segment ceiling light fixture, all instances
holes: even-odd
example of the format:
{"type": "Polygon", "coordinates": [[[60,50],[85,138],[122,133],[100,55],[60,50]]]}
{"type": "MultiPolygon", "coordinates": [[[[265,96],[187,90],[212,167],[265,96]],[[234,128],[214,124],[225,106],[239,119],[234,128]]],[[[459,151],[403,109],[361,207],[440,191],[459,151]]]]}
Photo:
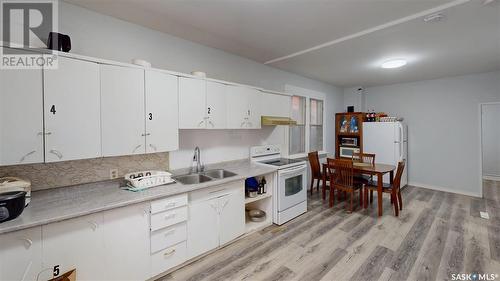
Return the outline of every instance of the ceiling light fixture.
{"type": "Polygon", "coordinates": [[[431,14],[424,17],[423,20],[424,22],[429,23],[442,21],[445,17],[442,13],[433,13],[435,14],[431,14]]]}
{"type": "Polygon", "coordinates": [[[406,65],[407,63],[407,61],[403,59],[392,59],[387,61],[386,61],[381,64],[381,67],[385,69],[389,69],[398,68],[406,65]]]}

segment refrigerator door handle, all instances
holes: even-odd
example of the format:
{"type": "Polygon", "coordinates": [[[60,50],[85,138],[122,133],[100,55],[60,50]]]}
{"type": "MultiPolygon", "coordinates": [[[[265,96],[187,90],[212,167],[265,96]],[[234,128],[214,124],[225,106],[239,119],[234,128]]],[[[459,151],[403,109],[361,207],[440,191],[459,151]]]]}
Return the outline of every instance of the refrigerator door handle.
{"type": "Polygon", "coordinates": [[[403,125],[402,123],[398,123],[398,127],[400,132],[399,135],[399,140],[396,141],[396,143],[399,143],[399,160],[397,161],[402,161],[404,157],[404,130],[403,125]]]}

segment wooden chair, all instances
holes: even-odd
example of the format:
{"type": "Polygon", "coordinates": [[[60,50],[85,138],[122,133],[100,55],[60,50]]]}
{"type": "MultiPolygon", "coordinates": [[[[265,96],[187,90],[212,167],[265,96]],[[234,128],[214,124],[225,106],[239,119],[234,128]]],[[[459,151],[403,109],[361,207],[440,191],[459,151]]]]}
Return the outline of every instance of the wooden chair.
{"type": "MultiPolygon", "coordinates": [[[[405,167],[405,161],[403,160],[398,163],[396,174],[392,184],[383,184],[383,193],[389,193],[391,198],[391,203],[393,203],[395,214],[397,216],[399,216],[399,211],[402,210],[403,205],[402,200],[400,186],[401,182],[401,178],[405,167]]],[[[364,206],[366,209],[367,205],[368,191],[377,191],[377,186],[374,184],[365,185],[364,198],[364,206]]]]}
{"type": "MultiPolygon", "coordinates": [[[[321,165],[319,159],[318,151],[316,151],[308,153],[308,157],[311,169],[311,179],[310,190],[311,194],[313,193],[314,181],[315,180],[317,180],[317,185],[316,185],[318,192],[319,190],[319,185],[323,178],[323,173],[327,173],[326,180],[327,181],[329,180],[327,171],[321,171],[321,165]]],[[[323,182],[322,185],[323,190],[327,189],[326,188],[326,182],[323,182]]]]}
{"type": "MultiPolygon", "coordinates": [[[[375,167],[375,159],[376,155],[375,154],[367,153],[358,153],[354,152],[352,158],[353,162],[365,163],[370,164],[375,167]]],[[[358,174],[354,176],[355,183],[356,182],[358,182],[366,185],[374,183],[373,182],[373,176],[371,175],[360,175],[358,174]]],[[[373,201],[373,191],[370,191],[370,203],[374,202],[373,201]]]]}
{"type": "Polygon", "coordinates": [[[351,160],[337,159],[332,159],[328,158],[328,167],[330,171],[330,207],[333,207],[335,199],[334,190],[338,190],[338,192],[345,192],[350,194],[350,199],[348,211],[351,212],[353,211],[353,199],[355,191],[359,190],[359,203],[361,207],[363,205],[362,184],[354,182],[354,176],[353,163],[351,160]]]}

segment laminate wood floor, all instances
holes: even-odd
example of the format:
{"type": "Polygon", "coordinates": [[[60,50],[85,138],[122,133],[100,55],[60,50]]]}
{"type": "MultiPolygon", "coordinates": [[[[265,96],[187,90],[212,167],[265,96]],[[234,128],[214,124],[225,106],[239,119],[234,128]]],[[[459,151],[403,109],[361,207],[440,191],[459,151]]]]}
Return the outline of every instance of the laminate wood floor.
{"type": "Polygon", "coordinates": [[[235,242],[167,275],[159,280],[179,280],[186,281],[211,280],[452,280],[452,274],[465,273],[483,273],[500,274],[500,182],[485,181],[484,194],[486,199],[482,199],[408,186],[403,191],[403,210],[399,217],[394,217],[388,196],[384,196],[384,217],[376,217],[376,203],[366,209],[358,209],[351,214],[347,213],[343,202],[337,202],[331,210],[317,192],[309,196],[307,213],[281,226],[271,226],[235,242]],[[479,211],[488,211],[491,219],[485,220],[480,218],[479,211]]]}

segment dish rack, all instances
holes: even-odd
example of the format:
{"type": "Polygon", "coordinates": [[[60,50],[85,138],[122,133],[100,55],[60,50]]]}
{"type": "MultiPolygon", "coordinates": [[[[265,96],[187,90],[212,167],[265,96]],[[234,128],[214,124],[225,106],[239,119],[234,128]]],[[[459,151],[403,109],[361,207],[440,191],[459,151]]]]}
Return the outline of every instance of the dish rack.
{"type": "Polygon", "coordinates": [[[139,172],[129,173],[124,176],[125,180],[127,180],[127,189],[133,191],[137,191],[161,185],[169,184],[176,182],[171,178],[172,174],[168,172],[164,171],[141,171],[139,172]]]}

